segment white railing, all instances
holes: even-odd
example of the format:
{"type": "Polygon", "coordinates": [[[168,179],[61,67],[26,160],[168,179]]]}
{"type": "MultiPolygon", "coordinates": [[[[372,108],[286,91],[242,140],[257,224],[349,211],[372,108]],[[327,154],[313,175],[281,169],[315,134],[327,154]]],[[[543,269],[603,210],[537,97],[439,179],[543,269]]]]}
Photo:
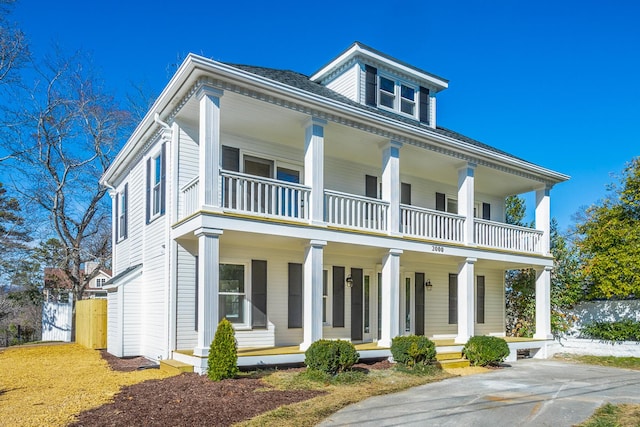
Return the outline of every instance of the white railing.
{"type": "Polygon", "coordinates": [[[524,252],[535,253],[541,253],[541,243],[543,232],[538,230],[484,220],[479,219],[475,219],[474,230],[474,240],[477,245],[501,249],[524,252]]]}
{"type": "Polygon", "coordinates": [[[304,220],[308,219],[308,211],[310,192],[310,188],[302,185],[229,171],[221,171],[222,189],[221,204],[224,209],[284,218],[304,220]]]}
{"type": "Polygon", "coordinates": [[[457,242],[464,242],[464,229],[465,217],[445,212],[432,210],[408,205],[400,205],[401,219],[401,232],[405,235],[438,240],[457,242]]]}
{"type": "Polygon", "coordinates": [[[377,199],[337,192],[330,190],[325,190],[325,219],[327,223],[344,227],[386,232],[387,230],[389,203],[377,199]]]}
{"type": "Polygon", "coordinates": [[[182,201],[182,205],[181,218],[185,218],[195,212],[199,209],[199,178],[197,176],[181,188],[182,201]]]}

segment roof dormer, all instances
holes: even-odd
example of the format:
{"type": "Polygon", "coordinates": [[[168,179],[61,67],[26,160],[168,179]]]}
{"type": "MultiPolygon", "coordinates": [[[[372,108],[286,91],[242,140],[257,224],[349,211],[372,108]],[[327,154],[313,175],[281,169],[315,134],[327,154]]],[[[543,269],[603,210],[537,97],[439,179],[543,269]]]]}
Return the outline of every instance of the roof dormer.
{"type": "Polygon", "coordinates": [[[400,61],[356,41],[344,52],[311,76],[311,80],[319,83],[343,95],[356,102],[386,111],[427,124],[432,128],[436,128],[436,93],[448,87],[448,81],[442,78],[400,61]]]}

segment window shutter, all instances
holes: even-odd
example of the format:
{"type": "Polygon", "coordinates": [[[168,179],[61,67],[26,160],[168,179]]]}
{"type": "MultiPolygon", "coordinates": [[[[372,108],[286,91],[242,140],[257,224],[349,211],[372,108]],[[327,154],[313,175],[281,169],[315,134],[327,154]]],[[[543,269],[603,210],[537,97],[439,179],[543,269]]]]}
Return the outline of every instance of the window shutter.
{"type": "Polygon", "coordinates": [[[267,328],[267,261],[259,260],[252,260],[252,280],[251,284],[252,320],[252,328],[267,328]]]}
{"type": "Polygon", "coordinates": [[[365,101],[366,105],[377,107],[377,69],[369,65],[365,65],[365,71],[366,75],[365,82],[365,101]]]}
{"type": "Polygon", "coordinates": [[[120,195],[116,193],[115,202],[115,216],[114,220],[115,238],[116,243],[120,240],[119,229],[119,220],[120,216],[119,203],[120,195]]]}
{"type": "Polygon", "coordinates": [[[476,322],[480,324],[481,323],[485,323],[485,276],[477,276],[476,302],[476,322]]]}
{"type": "Polygon", "coordinates": [[[458,286],[458,278],[457,274],[449,274],[449,317],[448,324],[457,324],[457,310],[458,300],[457,296],[458,286]]]}
{"type": "Polygon", "coordinates": [[[333,271],[333,327],[344,327],[345,323],[344,321],[345,315],[344,316],[345,294],[345,267],[338,267],[334,266],[333,271]]]}
{"type": "Polygon", "coordinates": [[[126,183],[124,189],[124,218],[123,231],[122,229],[123,235],[123,239],[126,239],[128,236],[128,199],[129,201],[128,194],[128,183],[126,183]]]}
{"type": "Polygon", "coordinates": [[[415,335],[424,335],[424,318],[425,314],[424,310],[425,306],[425,273],[415,273],[415,335]]]}
{"type": "Polygon", "coordinates": [[[441,211],[445,211],[446,209],[446,198],[444,193],[436,193],[436,210],[441,211]]]}
{"type": "Polygon", "coordinates": [[[429,122],[429,89],[424,87],[420,86],[419,91],[419,118],[420,122],[428,124],[429,122]]]}
{"type": "Polygon", "coordinates": [[[146,224],[149,224],[151,213],[151,158],[147,159],[146,183],[146,224]]]}
{"type": "Polygon", "coordinates": [[[378,198],[378,189],[377,178],[376,176],[366,175],[365,178],[365,196],[367,197],[374,198],[378,198]]]}
{"type": "Polygon", "coordinates": [[[163,143],[161,153],[161,178],[160,191],[161,195],[160,206],[160,213],[161,215],[165,213],[166,199],[166,143],[163,143]]]}
{"type": "Polygon", "coordinates": [[[482,219],[486,220],[490,220],[491,218],[490,204],[488,203],[482,203],[482,219]]]}
{"type": "Polygon", "coordinates": [[[230,171],[239,172],[239,164],[240,160],[239,149],[234,147],[222,146],[222,169],[230,171]]]}
{"type": "Polygon", "coordinates": [[[411,184],[405,183],[401,183],[401,204],[410,205],[411,205],[411,184]]]}
{"type": "Polygon", "coordinates": [[[299,328],[303,327],[303,277],[302,264],[294,263],[288,263],[288,328],[299,328]]]}

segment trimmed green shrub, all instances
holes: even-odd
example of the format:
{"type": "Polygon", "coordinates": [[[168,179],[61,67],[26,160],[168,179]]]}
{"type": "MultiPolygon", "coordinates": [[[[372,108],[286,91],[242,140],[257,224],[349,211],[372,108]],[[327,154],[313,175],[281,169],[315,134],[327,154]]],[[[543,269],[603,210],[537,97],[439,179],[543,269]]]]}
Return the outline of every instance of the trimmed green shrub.
{"type": "Polygon", "coordinates": [[[436,357],[436,351],[434,342],[423,336],[410,335],[408,336],[398,336],[392,339],[391,351],[394,361],[405,366],[412,368],[418,365],[426,365],[432,363],[436,357]]]}
{"type": "Polygon", "coordinates": [[[640,322],[635,321],[628,319],[615,322],[596,322],[585,325],[580,329],[581,337],[613,342],[620,341],[640,341],[640,322]]]}
{"type": "Polygon", "coordinates": [[[359,359],[359,355],[352,343],[344,340],[319,340],[311,344],[305,353],[305,364],[310,369],[316,370],[333,375],[349,370],[359,359]]]}
{"type": "Polygon", "coordinates": [[[491,336],[475,336],[470,338],[463,348],[462,352],[472,365],[477,366],[486,366],[490,365],[494,366],[504,361],[510,352],[509,348],[505,340],[502,338],[491,336]]]}
{"type": "Polygon", "coordinates": [[[232,324],[225,318],[219,322],[213,341],[210,346],[208,358],[208,369],[207,373],[209,378],[214,381],[218,381],[223,379],[235,377],[238,373],[237,360],[237,345],[234,330],[232,324]]]}

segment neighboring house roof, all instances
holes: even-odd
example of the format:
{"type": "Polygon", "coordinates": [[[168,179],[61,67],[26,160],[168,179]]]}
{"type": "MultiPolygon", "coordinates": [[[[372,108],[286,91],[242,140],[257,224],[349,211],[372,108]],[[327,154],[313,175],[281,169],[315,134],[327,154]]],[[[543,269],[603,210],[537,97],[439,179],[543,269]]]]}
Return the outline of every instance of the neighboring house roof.
{"type": "Polygon", "coordinates": [[[308,92],[317,95],[355,107],[388,118],[405,123],[420,129],[431,131],[456,140],[523,162],[536,166],[533,163],[454,131],[438,126],[434,129],[427,125],[420,122],[416,119],[406,117],[356,102],[336,92],[321,84],[310,80],[308,76],[294,71],[238,64],[226,63],[228,65],[308,92]]]}
{"type": "MultiPolygon", "coordinates": [[[[72,289],[73,285],[64,272],[61,268],[45,267],[44,270],[44,287],[47,289],[68,290],[72,289]]],[[[111,270],[105,269],[99,269],[100,273],[104,276],[111,277],[111,270]]],[[[85,276],[82,270],[80,273],[81,277],[85,276]]]]}

